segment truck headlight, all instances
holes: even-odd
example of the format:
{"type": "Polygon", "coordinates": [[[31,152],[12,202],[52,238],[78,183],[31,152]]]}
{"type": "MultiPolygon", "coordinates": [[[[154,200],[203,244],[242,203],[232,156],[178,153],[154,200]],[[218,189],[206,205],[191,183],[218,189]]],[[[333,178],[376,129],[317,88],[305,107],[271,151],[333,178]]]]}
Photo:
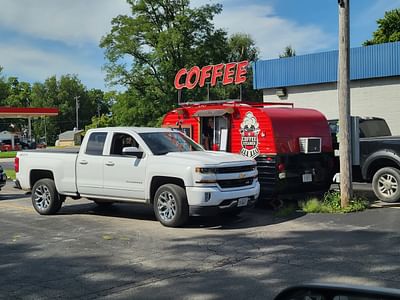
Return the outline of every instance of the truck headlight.
{"type": "Polygon", "coordinates": [[[196,173],[207,174],[214,174],[216,173],[216,169],[214,168],[208,168],[200,167],[196,167],[195,170],[196,173]]]}

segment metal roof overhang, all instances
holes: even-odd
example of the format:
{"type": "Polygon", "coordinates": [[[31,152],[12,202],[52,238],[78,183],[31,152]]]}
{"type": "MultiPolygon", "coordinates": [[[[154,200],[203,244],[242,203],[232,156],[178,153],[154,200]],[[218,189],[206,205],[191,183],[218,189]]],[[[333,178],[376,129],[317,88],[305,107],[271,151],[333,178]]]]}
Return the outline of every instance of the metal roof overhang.
{"type": "Polygon", "coordinates": [[[229,107],[230,108],[220,109],[203,109],[199,110],[193,114],[193,116],[198,117],[213,117],[222,116],[226,114],[232,114],[234,110],[233,108],[229,107]]]}
{"type": "Polygon", "coordinates": [[[53,116],[57,116],[59,113],[59,109],[55,108],[35,108],[29,107],[25,108],[17,107],[0,107],[0,118],[25,118],[36,117],[53,116]]]}

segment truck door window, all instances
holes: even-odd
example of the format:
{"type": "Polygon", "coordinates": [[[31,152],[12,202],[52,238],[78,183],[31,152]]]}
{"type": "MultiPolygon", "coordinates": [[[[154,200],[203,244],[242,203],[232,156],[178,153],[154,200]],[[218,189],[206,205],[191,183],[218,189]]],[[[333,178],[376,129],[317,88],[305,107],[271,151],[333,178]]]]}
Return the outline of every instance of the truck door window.
{"type": "Polygon", "coordinates": [[[122,155],[122,149],[126,147],[138,147],[138,144],[133,137],[127,134],[121,133],[115,133],[112,141],[110,155],[122,155]]]}
{"type": "Polygon", "coordinates": [[[85,153],[89,155],[102,155],[105,141],[106,139],[107,133],[103,132],[95,132],[90,135],[85,153]]]}

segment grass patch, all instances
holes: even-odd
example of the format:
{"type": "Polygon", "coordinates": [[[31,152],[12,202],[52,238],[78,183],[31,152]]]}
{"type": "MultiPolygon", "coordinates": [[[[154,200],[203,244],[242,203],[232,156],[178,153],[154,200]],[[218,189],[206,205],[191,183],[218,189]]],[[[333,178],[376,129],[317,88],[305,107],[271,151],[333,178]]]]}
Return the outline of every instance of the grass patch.
{"type": "Polygon", "coordinates": [[[17,152],[15,151],[7,151],[5,152],[0,152],[0,159],[3,158],[15,158],[17,152]]]}
{"type": "Polygon", "coordinates": [[[17,179],[16,178],[16,174],[14,169],[6,169],[4,170],[8,178],[12,179],[13,180],[17,179]]]}
{"type": "Polygon", "coordinates": [[[277,211],[272,214],[276,217],[283,218],[288,217],[292,215],[296,212],[297,208],[297,207],[295,204],[291,203],[282,207],[277,211]]]}
{"type": "Polygon", "coordinates": [[[350,201],[348,207],[342,208],[341,205],[340,192],[329,192],[324,195],[322,200],[315,198],[310,199],[304,202],[300,203],[300,206],[303,211],[309,213],[346,213],[360,211],[365,210],[368,206],[368,202],[366,199],[359,197],[353,197],[350,201]]]}

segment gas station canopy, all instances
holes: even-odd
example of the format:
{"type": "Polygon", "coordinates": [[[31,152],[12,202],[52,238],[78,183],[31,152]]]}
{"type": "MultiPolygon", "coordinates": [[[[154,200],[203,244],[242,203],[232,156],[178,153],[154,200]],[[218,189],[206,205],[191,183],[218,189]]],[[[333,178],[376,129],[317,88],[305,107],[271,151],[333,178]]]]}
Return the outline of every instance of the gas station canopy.
{"type": "Polygon", "coordinates": [[[23,108],[19,107],[0,107],[0,118],[30,118],[39,117],[52,116],[56,116],[59,114],[59,110],[56,108],[47,108],[25,107],[23,108]]]}
{"type": "Polygon", "coordinates": [[[51,116],[57,116],[59,113],[59,109],[55,108],[47,108],[27,107],[0,107],[0,118],[21,118],[28,119],[28,134],[29,140],[31,140],[32,128],[31,122],[32,118],[51,116]]]}

